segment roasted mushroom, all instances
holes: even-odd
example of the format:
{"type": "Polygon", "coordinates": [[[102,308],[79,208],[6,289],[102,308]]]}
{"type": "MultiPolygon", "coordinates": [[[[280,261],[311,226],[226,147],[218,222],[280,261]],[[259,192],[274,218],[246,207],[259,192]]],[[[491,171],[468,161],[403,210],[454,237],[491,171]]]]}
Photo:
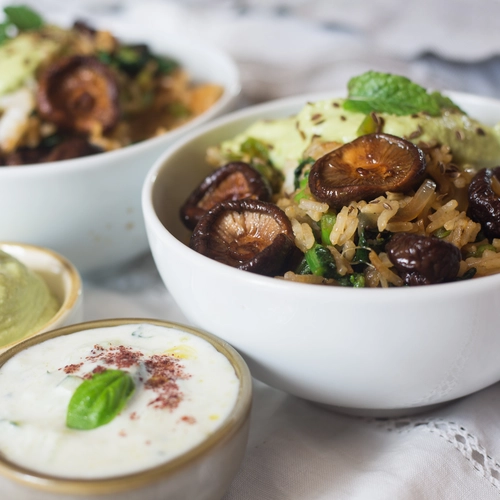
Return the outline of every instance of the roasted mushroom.
{"type": "Polygon", "coordinates": [[[436,237],[405,233],[396,233],[385,246],[388,257],[407,285],[415,286],[447,282],[456,279],[460,267],[461,251],[454,245],[436,237]]]}
{"type": "Polygon", "coordinates": [[[180,211],[181,219],[188,228],[192,230],[207,211],[220,202],[249,198],[259,199],[265,201],[269,201],[271,197],[271,191],[268,184],[254,168],[243,162],[232,162],[216,170],[204,179],[200,185],[196,188],[182,206],[180,211]]]}
{"type": "Polygon", "coordinates": [[[282,268],[295,248],[294,237],[290,221],[282,210],[272,203],[247,198],[240,200],[223,202],[216,205],[201,218],[192,235],[190,245],[194,250],[217,261],[231,266],[240,269],[263,275],[272,276],[279,274],[282,268]]]}
{"type": "Polygon", "coordinates": [[[475,175],[470,184],[468,189],[469,207],[469,215],[475,221],[480,223],[486,236],[493,238],[500,238],[500,166],[492,169],[485,169],[481,170],[475,175]]]}
{"type": "Polygon", "coordinates": [[[98,126],[107,131],[116,124],[119,118],[118,87],[115,77],[111,70],[96,58],[91,56],[72,56],[57,61],[48,67],[40,76],[37,97],[37,106],[40,116],[44,119],[64,128],[88,134],[98,126]]]}
{"type": "Polygon", "coordinates": [[[388,191],[407,192],[422,180],[426,166],[424,154],[417,146],[407,140],[391,135],[379,133],[375,133],[362,136],[334,150],[317,160],[312,167],[309,176],[309,186],[312,194],[319,200],[328,204],[333,208],[340,208],[348,204],[352,201],[369,200],[381,195],[388,191]]]}

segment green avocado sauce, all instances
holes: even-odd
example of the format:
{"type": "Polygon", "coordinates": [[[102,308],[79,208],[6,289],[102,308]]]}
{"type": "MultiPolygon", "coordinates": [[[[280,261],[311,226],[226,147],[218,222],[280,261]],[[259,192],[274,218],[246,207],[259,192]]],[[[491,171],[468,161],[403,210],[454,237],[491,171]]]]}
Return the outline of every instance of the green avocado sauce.
{"type": "Polygon", "coordinates": [[[7,93],[15,90],[20,87],[28,80],[34,77],[36,71],[40,65],[60,49],[60,45],[55,41],[43,36],[36,32],[20,33],[17,37],[7,41],[0,46],[0,96],[7,93]]]}
{"type": "Polygon", "coordinates": [[[49,289],[45,281],[18,260],[6,253],[0,250],[0,347],[21,339],[37,331],[53,317],[59,309],[60,305],[49,289]]]}
{"type": "MultiPolygon", "coordinates": [[[[270,146],[269,153],[270,159],[276,167],[287,172],[296,166],[314,137],[324,142],[331,141],[347,143],[359,136],[358,130],[366,115],[362,113],[348,111],[343,108],[343,98],[309,103],[295,116],[283,119],[260,121],[252,125],[244,132],[233,139],[223,142],[220,146],[220,151],[223,157],[231,158],[238,155],[242,143],[249,137],[257,139],[270,146]]],[[[376,114],[385,121],[381,132],[403,137],[417,144],[420,142],[444,144],[450,147],[455,163],[460,166],[478,169],[497,165],[500,161],[500,124],[490,127],[457,110],[443,110],[440,116],[431,116],[425,113],[419,113],[408,116],[399,116],[383,113],[376,114]]]]}

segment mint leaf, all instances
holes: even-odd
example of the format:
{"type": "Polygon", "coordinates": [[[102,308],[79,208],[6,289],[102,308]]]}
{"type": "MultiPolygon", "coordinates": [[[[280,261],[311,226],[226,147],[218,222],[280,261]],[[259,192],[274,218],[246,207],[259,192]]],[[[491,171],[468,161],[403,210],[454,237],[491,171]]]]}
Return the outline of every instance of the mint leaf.
{"type": "Polygon", "coordinates": [[[369,71],[361,75],[353,78],[348,83],[348,98],[344,103],[344,109],[367,114],[373,111],[403,116],[421,112],[426,112],[433,116],[439,115],[441,110],[440,104],[435,96],[428,94],[424,88],[405,77],[391,74],[369,71]]]}
{"type": "Polygon", "coordinates": [[[431,95],[436,101],[441,109],[444,109],[455,110],[465,114],[465,112],[448,97],[444,96],[440,93],[436,91],[435,91],[431,93],[431,95]]]}
{"type": "Polygon", "coordinates": [[[28,6],[20,5],[18,6],[8,6],[3,9],[10,23],[14,25],[20,30],[33,30],[42,27],[44,23],[42,17],[28,6]]]}
{"type": "Polygon", "coordinates": [[[66,421],[67,427],[80,430],[90,430],[106,424],[113,420],[121,411],[134,392],[135,386],[130,374],[121,370],[107,370],[94,374],[91,379],[86,380],[77,388],[70,401],[68,407],[66,421]]]}

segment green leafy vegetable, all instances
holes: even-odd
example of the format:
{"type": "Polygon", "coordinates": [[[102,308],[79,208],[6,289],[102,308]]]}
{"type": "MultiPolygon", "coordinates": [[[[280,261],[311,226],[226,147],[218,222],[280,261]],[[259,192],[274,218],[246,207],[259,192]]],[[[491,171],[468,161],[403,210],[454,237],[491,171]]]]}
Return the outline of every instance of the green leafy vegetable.
{"type": "Polygon", "coordinates": [[[44,23],[42,17],[36,12],[27,6],[21,5],[17,5],[15,6],[8,6],[4,8],[4,11],[10,24],[12,24],[20,30],[33,30],[38,29],[43,26],[44,23]]]}
{"type": "Polygon", "coordinates": [[[104,64],[109,65],[111,65],[113,61],[112,55],[108,52],[104,51],[97,51],[96,55],[99,60],[104,64]]]}
{"type": "Polygon", "coordinates": [[[305,253],[305,258],[312,274],[328,278],[337,278],[337,271],[334,259],[330,251],[324,246],[317,244],[315,244],[312,248],[305,253]]]}
{"type": "Polygon", "coordinates": [[[121,370],[106,370],[102,372],[94,374],[92,378],[84,381],[76,390],[69,403],[66,420],[67,427],[80,430],[90,430],[106,424],[113,420],[121,411],[134,392],[135,386],[130,374],[121,370]]]}
{"type": "Polygon", "coordinates": [[[240,148],[243,154],[247,154],[252,158],[258,158],[264,161],[269,162],[269,150],[268,146],[261,141],[255,138],[249,137],[242,143],[240,148]]]}
{"type": "Polygon", "coordinates": [[[439,227],[441,228],[436,229],[433,233],[434,236],[441,239],[444,238],[446,238],[450,233],[451,235],[451,230],[447,230],[443,227],[439,227]]]}
{"type": "Polygon", "coordinates": [[[326,246],[331,245],[330,238],[331,232],[336,222],[337,216],[333,213],[327,213],[322,216],[320,220],[320,224],[321,236],[322,244],[326,246]]]}
{"type": "Polygon", "coordinates": [[[349,280],[353,288],[360,288],[365,287],[365,278],[364,274],[360,273],[354,273],[350,275],[349,280]]]}
{"type": "Polygon", "coordinates": [[[462,277],[458,277],[457,280],[457,281],[461,281],[471,279],[474,277],[477,271],[477,269],[473,267],[472,267],[465,272],[462,277]]]}
{"type": "Polygon", "coordinates": [[[250,158],[251,166],[257,170],[261,175],[270,185],[273,193],[279,192],[284,180],[284,176],[281,171],[274,167],[269,155],[269,147],[261,141],[255,138],[249,137],[240,145],[240,150],[244,157],[246,155],[250,158]]]}
{"type": "Polygon", "coordinates": [[[484,245],[479,245],[475,251],[473,252],[468,253],[467,257],[482,257],[484,252],[487,250],[496,252],[497,251],[496,247],[490,244],[482,244],[484,245]]]}
{"type": "Polygon", "coordinates": [[[311,270],[309,266],[305,257],[304,257],[299,264],[296,270],[295,271],[296,274],[301,275],[305,275],[312,274],[311,270]]]}
{"type": "Polygon", "coordinates": [[[168,74],[172,72],[179,67],[179,63],[176,61],[172,59],[165,57],[157,56],[153,56],[153,58],[156,62],[158,66],[158,71],[162,74],[168,74]]]}
{"type": "Polygon", "coordinates": [[[369,255],[370,249],[368,246],[367,238],[365,233],[366,229],[361,225],[358,230],[358,243],[354,258],[354,262],[359,263],[369,263],[369,255]]]}
{"type": "Polygon", "coordinates": [[[438,116],[443,108],[459,109],[451,100],[436,92],[430,94],[422,87],[403,76],[369,71],[361,75],[353,78],[348,83],[348,98],[343,105],[346,110],[368,114],[372,112],[382,112],[402,116],[422,112],[428,113],[432,116],[438,116]]]}
{"type": "Polygon", "coordinates": [[[303,180],[306,175],[306,167],[311,166],[315,161],[312,157],[308,157],[308,158],[300,162],[300,164],[295,168],[294,173],[294,187],[295,189],[299,189],[299,187],[304,187],[302,186],[301,185],[301,180],[303,180]]]}

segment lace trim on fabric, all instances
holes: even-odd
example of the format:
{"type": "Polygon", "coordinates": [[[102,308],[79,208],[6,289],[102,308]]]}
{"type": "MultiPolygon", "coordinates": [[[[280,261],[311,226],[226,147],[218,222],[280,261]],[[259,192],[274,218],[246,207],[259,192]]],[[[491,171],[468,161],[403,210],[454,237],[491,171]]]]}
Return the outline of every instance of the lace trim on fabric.
{"type": "Polygon", "coordinates": [[[438,419],[398,418],[400,419],[382,420],[373,420],[377,425],[389,431],[400,432],[409,432],[417,428],[421,430],[425,430],[438,435],[454,446],[472,465],[476,471],[496,488],[500,491],[500,463],[490,456],[485,449],[479,442],[478,438],[470,433],[463,427],[452,421],[447,421],[438,419]]]}

